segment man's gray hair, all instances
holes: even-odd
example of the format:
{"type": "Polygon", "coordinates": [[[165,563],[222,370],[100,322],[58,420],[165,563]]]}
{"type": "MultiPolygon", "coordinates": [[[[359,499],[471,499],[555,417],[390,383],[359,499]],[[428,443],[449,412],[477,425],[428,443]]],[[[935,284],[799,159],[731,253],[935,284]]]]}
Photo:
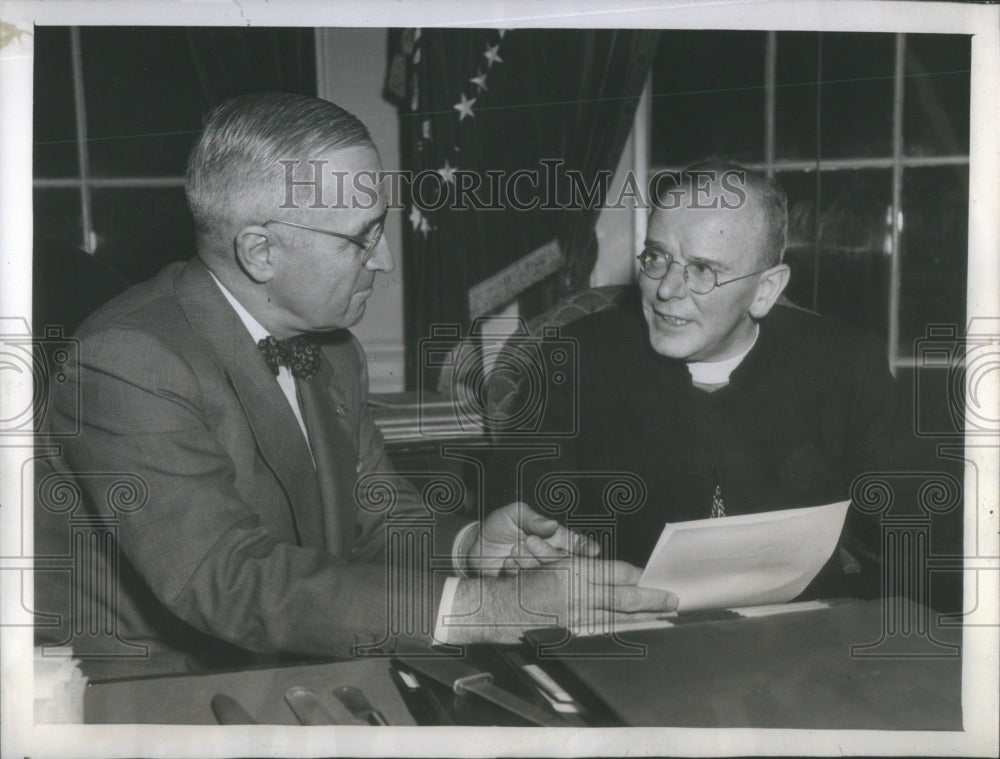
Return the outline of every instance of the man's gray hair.
{"type": "Polygon", "coordinates": [[[786,245],[788,221],[788,207],[786,193],[776,181],[764,173],[746,168],[740,164],[715,158],[708,158],[689,165],[680,172],[679,185],[689,191],[693,188],[706,176],[713,177],[712,183],[722,182],[724,177],[726,186],[741,187],[748,197],[758,205],[763,226],[763,240],[758,259],[761,266],[772,267],[781,263],[786,245]]]}
{"type": "Polygon", "coordinates": [[[356,147],[375,147],[366,127],[353,115],[331,102],[309,96],[276,92],[265,92],[237,96],[218,105],[207,116],[203,132],[188,159],[186,195],[199,237],[230,227],[265,221],[252,217],[261,198],[261,187],[283,171],[282,160],[304,161],[337,149],[356,147]]]}

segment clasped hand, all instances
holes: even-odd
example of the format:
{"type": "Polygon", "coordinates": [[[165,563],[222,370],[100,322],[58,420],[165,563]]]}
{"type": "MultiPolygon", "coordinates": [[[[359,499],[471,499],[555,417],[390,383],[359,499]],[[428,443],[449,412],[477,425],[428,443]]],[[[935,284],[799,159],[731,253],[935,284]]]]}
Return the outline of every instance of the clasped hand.
{"type": "Polygon", "coordinates": [[[514,502],[492,512],[478,527],[468,548],[462,552],[465,556],[466,566],[484,576],[495,576],[521,569],[528,569],[564,559],[571,555],[596,556],[600,550],[596,543],[556,522],[539,514],[522,502],[514,502]]]}
{"type": "Polygon", "coordinates": [[[453,611],[465,621],[449,632],[449,643],[478,642],[516,643],[525,629],[551,625],[599,632],[613,629],[615,623],[650,619],[677,608],[678,598],[671,592],[637,586],[643,571],[629,564],[597,557],[601,550],[594,541],[536,513],[525,504],[515,502],[495,511],[476,528],[463,551],[467,568],[479,572],[479,579],[464,579],[457,589],[453,611]]]}

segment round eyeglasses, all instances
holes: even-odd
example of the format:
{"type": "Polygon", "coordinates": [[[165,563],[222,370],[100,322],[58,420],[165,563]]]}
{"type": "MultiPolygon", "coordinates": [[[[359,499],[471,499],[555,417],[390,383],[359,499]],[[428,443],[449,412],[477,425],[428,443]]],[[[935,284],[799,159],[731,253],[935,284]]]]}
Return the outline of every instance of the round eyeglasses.
{"type": "MultiPolygon", "coordinates": [[[[703,295],[707,294],[717,287],[754,276],[768,270],[763,269],[720,282],[716,270],[707,264],[700,262],[691,262],[682,267],[684,281],[687,288],[690,292],[703,295]]],[[[675,262],[673,256],[646,247],[636,258],[639,262],[641,272],[646,276],[655,280],[662,280],[675,262]]]]}
{"type": "Polygon", "coordinates": [[[263,223],[263,226],[274,223],[312,231],[348,241],[359,247],[363,253],[363,257],[367,260],[383,237],[384,228],[381,222],[372,236],[364,237],[337,232],[288,221],[273,219],[263,223]]]}

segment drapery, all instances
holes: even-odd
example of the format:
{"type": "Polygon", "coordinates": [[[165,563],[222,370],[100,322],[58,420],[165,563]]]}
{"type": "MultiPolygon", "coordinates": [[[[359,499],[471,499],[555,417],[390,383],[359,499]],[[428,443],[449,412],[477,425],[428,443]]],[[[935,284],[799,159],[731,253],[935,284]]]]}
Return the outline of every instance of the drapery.
{"type": "Polygon", "coordinates": [[[249,92],[271,90],[310,94],[316,94],[316,62],[314,29],[286,29],[266,28],[185,28],[184,33],[193,66],[196,71],[202,100],[208,109],[226,99],[249,92]]]}
{"type": "Polygon", "coordinates": [[[418,372],[430,372],[420,357],[420,340],[433,337],[436,350],[466,334],[472,319],[468,290],[553,240],[559,240],[560,261],[548,256],[523,283],[550,273],[521,306],[524,317],[540,312],[564,294],[586,287],[598,251],[594,227],[609,182],[630,130],[636,105],[655,50],[658,32],[643,30],[562,30],[422,29],[395,31],[390,43],[395,55],[390,62],[387,91],[400,105],[403,166],[409,172],[399,184],[399,200],[408,216],[404,241],[407,386],[416,388],[418,372]]]}

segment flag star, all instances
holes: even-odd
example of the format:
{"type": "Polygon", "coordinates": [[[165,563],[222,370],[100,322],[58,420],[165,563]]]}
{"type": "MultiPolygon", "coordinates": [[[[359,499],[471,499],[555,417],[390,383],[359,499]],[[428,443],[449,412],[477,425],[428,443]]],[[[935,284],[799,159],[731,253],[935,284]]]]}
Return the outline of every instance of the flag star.
{"type": "Polygon", "coordinates": [[[411,210],[408,218],[415,232],[420,226],[422,221],[425,221],[423,216],[419,209],[415,205],[411,210]]]}
{"type": "Polygon", "coordinates": [[[495,63],[501,63],[503,62],[497,52],[500,46],[499,44],[492,46],[487,45],[487,49],[484,53],[484,57],[488,60],[488,69],[495,63]]]}
{"type": "Polygon", "coordinates": [[[460,118],[460,123],[466,116],[470,117],[474,117],[472,110],[472,105],[476,102],[476,98],[467,99],[466,94],[462,93],[460,102],[453,105],[453,108],[459,112],[460,118]]]}
{"type": "Polygon", "coordinates": [[[455,171],[459,168],[450,166],[450,162],[446,159],[444,167],[436,170],[446,182],[453,184],[455,183],[455,171]]]}
{"type": "Polygon", "coordinates": [[[498,29],[497,31],[501,39],[501,41],[504,37],[507,30],[508,29],[498,29]]]}
{"type": "Polygon", "coordinates": [[[477,88],[477,92],[488,91],[486,84],[486,74],[479,70],[478,71],[478,75],[470,79],[469,81],[475,84],[477,88]]]}
{"type": "Polygon", "coordinates": [[[426,217],[422,217],[419,226],[419,230],[422,234],[425,240],[430,230],[431,232],[431,227],[426,217]]]}

